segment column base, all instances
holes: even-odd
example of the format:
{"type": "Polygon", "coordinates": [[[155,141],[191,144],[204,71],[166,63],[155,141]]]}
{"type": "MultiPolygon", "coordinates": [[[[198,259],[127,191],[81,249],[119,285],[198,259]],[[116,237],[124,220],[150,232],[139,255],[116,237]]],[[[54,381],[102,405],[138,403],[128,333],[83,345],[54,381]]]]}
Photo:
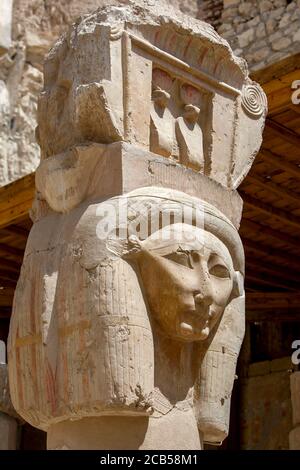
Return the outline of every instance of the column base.
{"type": "Polygon", "coordinates": [[[140,416],[136,417],[120,416],[109,416],[85,418],[74,421],[65,421],[57,424],[50,427],[47,437],[47,448],[50,450],[139,450],[201,450],[203,447],[201,435],[199,435],[193,411],[183,412],[175,410],[160,418],[140,416]]]}

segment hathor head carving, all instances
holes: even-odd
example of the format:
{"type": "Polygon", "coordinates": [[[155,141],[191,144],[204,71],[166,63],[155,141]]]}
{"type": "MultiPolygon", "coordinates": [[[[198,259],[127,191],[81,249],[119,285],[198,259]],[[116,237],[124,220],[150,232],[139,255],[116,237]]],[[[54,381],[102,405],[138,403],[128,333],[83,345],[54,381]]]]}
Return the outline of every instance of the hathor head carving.
{"type": "MultiPolygon", "coordinates": [[[[40,364],[33,377],[30,368],[24,369],[21,377],[16,376],[13,398],[21,415],[33,425],[46,430],[54,423],[75,418],[79,411],[85,417],[105,415],[111,413],[122,415],[164,416],[177,403],[183,403],[192,413],[205,439],[219,441],[227,434],[229,406],[235,368],[244,328],[242,279],[244,271],[243,248],[237,231],[230,221],[212,205],[178,191],[153,187],[146,187],[97,203],[87,203],[62,216],[49,216],[34,225],[29,239],[17,295],[25,296],[25,301],[15,306],[10,338],[17,337],[20,322],[30,322],[32,314],[36,320],[34,332],[38,341],[31,347],[22,349],[24,360],[40,364]],[[35,389],[38,383],[44,383],[37,402],[35,395],[23,396],[22,385],[24,379],[35,389]],[[45,240],[37,236],[46,218],[48,222],[45,240]],[[63,234],[68,243],[61,244],[60,236],[53,238],[53,232],[63,234]],[[98,229],[106,226],[109,232],[103,237],[98,229]],[[35,256],[43,257],[41,263],[35,263],[35,256]],[[226,397],[226,406],[221,405],[222,397],[226,397]],[[216,381],[215,387],[210,387],[211,379],[216,381]],[[52,250],[43,249],[46,243],[52,250]],[[80,334],[80,348],[76,340],[80,334]],[[212,369],[211,362],[218,365],[212,369]],[[75,387],[80,382],[84,387],[75,387]],[[225,377],[224,370],[230,371],[225,377]]],[[[17,349],[10,346],[10,368],[17,374],[17,349]]]]}
{"type": "Polygon", "coordinates": [[[190,341],[206,339],[220,318],[234,291],[235,279],[235,273],[230,253],[224,244],[214,235],[199,228],[184,224],[175,224],[166,227],[156,232],[144,241],[140,241],[136,238],[130,240],[134,247],[133,253],[127,255],[127,259],[134,259],[137,263],[151,312],[157,322],[166,334],[177,339],[190,341]]]}
{"type": "MultiPolygon", "coordinates": [[[[199,200],[200,205],[197,209],[201,215],[197,225],[193,219],[188,223],[184,221],[167,224],[156,230],[144,239],[140,239],[137,235],[131,234],[126,241],[124,239],[119,241],[109,240],[107,245],[108,249],[132,264],[138,273],[150,312],[152,320],[159,328],[161,333],[178,340],[185,341],[201,341],[206,340],[219,322],[226,307],[232,299],[241,295],[239,291],[238,272],[243,273],[243,250],[237,233],[228,220],[213,207],[199,200]]],[[[162,210],[166,213],[176,210],[176,201],[172,200],[169,205],[165,201],[162,210]]],[[[144,219],[148,220],[149,214],[159,219],[161,209],[154,211],[150,203],[151,209],[144,219]]]]}

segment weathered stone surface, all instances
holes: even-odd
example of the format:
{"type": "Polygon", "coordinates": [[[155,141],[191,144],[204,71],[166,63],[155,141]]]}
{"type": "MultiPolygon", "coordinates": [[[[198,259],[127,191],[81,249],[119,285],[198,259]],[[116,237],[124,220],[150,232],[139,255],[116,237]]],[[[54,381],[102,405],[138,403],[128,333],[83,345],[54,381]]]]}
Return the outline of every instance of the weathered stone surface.
{"type": "Polygon", "coordinates": [[[19,46],[11,51],[11,60],[10,55],[4,56],[5,66],[3,69],[2,81],[0,81],[0,117],[1,121],[0,136],[0,184],[3,185],[33,171],[39,163],[39,150],[35,138],[37,95],[41,88],[42,82],[42,75],[40,71],[28,64],[25,64],[25,52],[23,47],[19,46]]]}
{"type": "Polygon", "coordinates": [[[12,18],[12,6],[13,0],[1,0],[1,4],[0,27],[0,56],[7,51],[7,50],[11,45],[11,40],[12,18]]]}
{"type": "MultiPolygon", "coordinates": [[[[272,372],[272,361],[266,361],[262,363],[253,364],[251,371],[251,377],[242,380],[240,396],[241,396],[240,408],[241,412],[241,449],[262,450],[289,449],[288,435],[292,428],[292,414],[289,384],[289,372],[288,370],[290,358],[287,358],[280,371],[272,372]]],[[[275,367],[279,367],[278,363],[275,367]]]]}
{"type": "Polygon", "coordinates": [[[300,42],[300,29],[298,29],[293,36],[293,41],[296,42],[300,42]]]}
{"type": "Polygon", "coordinates": [[[239,42],[239,46],[242,48],[244,48],[250,44],[254,39],[254,29],[250,29],[245,31],[239,36],[238,40],[239,42]]]}
{"type": "Polygon", "coordinates": [[[273,6],[272,1],[268,0],[263,0],[259,2],[259,8],[261,13],[267,12],[271,10],[273,6]]]}
{"type": "Polygon", "coordinates": [[[244,1],[246,2],[240,2],[238,9],[239,13],[244,17],[247,18],[255,16],[255,13],[256,5],[252,3],[254,2],[248,1],[244,1]]]}
{"type": "MultiPolygon", "coordinates": [[[[131,26],[127,21],[128,35],[120,41],[119,25],[114,26],[111,33],[108,29],[95,29],[89,17],[78,28],[78,40],[74,41],[71,35],[58,42],[51,51],[45,63],[46,81],[39,105],[39,119],[38,138],[41,142],[42,159],[62,152],[70,147],[90,140],[103,143],[124,140],[179,162],[213,178],[226,187],[236,187],[249,169],[252,159],[244,160],[244,155],[255,155],[261,141],[261,129],[266,108],[264,95],[258,86],[251,83],[244,69],[244,64],[231,57],[231,66],[218,68],[216,64],[230,57],[228,46],[222,39],[220,49],[216,47],[217,36],[213,29],[207,26],[203,27],[190,19],[181,17],[182,36],[174,36],[171,48],[167,46],[162,34],[157,36],[156,46],[162,53],[153,50],[142,42],[151,38],[144,23],[137,27],[133,34],[130,30],[131,26]],[[184,62],[183,43],[188,47],[184,53],[193,67],[198,67],[201,52],[201,71],[194,73],[195,78],[189,82],[179,81],[174,68],[178,67],[176,61],[164,71],[157,65],[151,73],[150,61],[151,54],[158,55],[159,61],[165,61],[165,52],[173,53],[184,62]],[[98,62],[88,63],[93,46],[85,29],[107,47],[99,49],[98,62]],[[195,29],[193,47],[188,46],[188,28],[194,25],[195,29]],[[123,65],[120,59],[126,52],[127,47],[133,48],[131,54],[123,65]],[[246,140],[243,130],[246,125],[254,135],[246,140]],[[82,62],[79,69],[75,64],[74,57],[81,48],[83,52],[76,60],[82,62]],[[214,60],[209,60],[208,46],[216,51],[214,60]],[[141,84],[139,94],[133,92],[137,82],[141,84]],[[110,49],[114,51],[109,65],[107,59],[110,49]],[[149,60],[142,57],[148,47],[149,60]],[[215,70],[214,81],[207,77],[215,70]],[[117,82],[113,79],[117,76],[123,78],[117,82]],[[50,116],[47,110],[54,108],[50,116]],[[238,107],[235,114],[235,102],[238,107]],[[59,100],[59,106],[54,105],[59,100]],[[205,118],[211,115],[211,120],[205,118]]],[[[156,23],[158,31],[162,30],[163,23],[150,15],[142,21],[156,23]]],[[[93,16],[93,21],[100,23],[105,10],[93,16]]]]}
{"type": "Polygon", "coordinates": [[[242,200],[236,191],[226,190],[218,183],[175,162],[125,143],[121,142],[109,145],[97,144],[83,145],[73,148],[72,152],[68,152],[42,161],[36,172],[36,186],[42,197],[48,203],[50,208],[61,213],[65,213],[77,206],[86,199],[95,198],[111,197],[121,194],[125,194],[139,187],[153,186],[158,187],[166,187],[183,192],[197,198],[205,200],[223,212],[236,228],[239,227],[242,208],[242,200]],[[63,184],[57,186],[57,177],[63,184]],[[83,172],[85,173],[85,181],[81,181],[83,172]],[[66,167],[63,162],[66,160],[68,163],[66,167]]]}
{"type": "Polygon", "coordinates": [[[266,29],[268,34],[272,34],[276,28],[278,23],[277,21],[273,19],[270,19],[266,21],[266,29]]]}
{"type": "Polygon", "coordinates": [[[5,364],[0,364],[0,412],[4,413],[13,417],[17,417],[17,414],[14,409],[11,402],[9,389],[7,365],[5,364]]]}
{"type": "Polygon", "coordinates": [[[289,38],[280,38],[280,39],[273,41],[273,42],[272,46],[273,50],[278,51],[285,49],[291,44],[291,39],[289,38]]]}
{"type": "Polygon", "coordinates": [[[258,50],[253,53],[253,60],[255,63],[259,63],[259,62],[268,56],[269,52],[269,48],[268,47],[264,47],[258,50]]]}
{"type": "Polygon", "coordinates": [[[297,426],[290,432],[289,437],[289,446],[290,450],[300,450],[300,426],[297,426]]]}
{"type": "MultiPolygon", "coordinates": [[[[300,372],[295,372],[290,376],[291,384],[290,382],[291,388],[291,394],[293,410],[293,422],[294,426],[300,425],[300,372]]],[[[300,440],[299,442],[299,448],[300,446],[300,440]]]]}
{"type": "Polygon", "coordinates": [[[3,340],[0,340],[0,364],[6,364],[6,346],[3,340]]]}
{"type": "Polygon", "coordinates": [[[256,29],[256,37],[258,38],[262,38],[266,36],[266,32],[265,25],[262,23],[260,23],[256,29]]]}
{"type": "Polygon", "coordinates": [[[276,1],[272,0],[265,0],[261,1],[255,0],[250,2],[238,2],[238,13],[231,8],[224,8],[222,15],[222,24],[219,31],[226,34],[226,38],[235,50],[238,44],[241,50],[238,55],[246,57],[249,65],[252,70],[258,70],[281,59],[300,52],[300,41],[296,32],[294,38],[291,33],[300,29],[299,3],[295,0],[288,2],[285,0],[276,1]],[[264,38],[267,43],[262,45],[257,39],[264,38]],[[277,34],[275,38],[271,37],[273,33],[277,34]],[[262,46],[266,49],[261,53],[262,46]],[[279,56],[276,51],[281,51],[279,56]],[[266,54],[265,50],[268,49],[268,54],[266,54]]]}
{"type": "MultiPolygon", "coordinates": [[[[69,25],[81,15],[90,13],[98,8],[102,8],[108,5],[107,0],[53,0],[45,2],[44,0],[17,0],[14,2],[13,17],[13,33],[14,39],[24,38],[27,48],[28,56],[34,65],[41,67],[43,58],[51,46],[58,36],[67,30],[69,25]]],[[[209,12],[202,7],[202,2],[195,0],[160,0],[160,6],[167,5],[168,10],[177,9],[193,17],[200,17],[205,19],[209,12]]],[[[131,4],[130,0],[110,0],[109,5],[122,5],[131,4]]],[[[156,1],[146,1],[140,0],[140,4],[146,4],[155,5],[156,1]]]]}

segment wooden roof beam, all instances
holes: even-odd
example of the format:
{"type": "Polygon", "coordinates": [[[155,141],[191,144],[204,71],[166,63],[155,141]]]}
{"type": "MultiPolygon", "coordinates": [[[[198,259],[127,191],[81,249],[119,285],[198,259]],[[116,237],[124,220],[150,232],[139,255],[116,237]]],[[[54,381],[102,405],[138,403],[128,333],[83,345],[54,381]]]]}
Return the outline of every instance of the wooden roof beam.
{"type": "Polygon", "coordinates": [[[13,235],[14,236],[18,236],[23,239],[26,240],[27,240],[29,233],[30,232],[26,229],[17,225],[12,224],[12,225],[7,226],[0,228],[0,236],[4,233],[13,235]]]}
{"type": "Polygon", "coordinates": [[[256,323],[267,322],[269,321],[273,323],[284,322],[299,322],[299,311],[295,309],[268,309],[270,310],[264,309],[266,310],[250,310],[246,311],[246,321],[250,323],[256,323]]]}
{"type": "Polygon", "coordinates": [[[286,160],[285,157],[275,154],[269,150],[267,149],[263,148],[260,150],[260,154],[262,157],[262,159],[269,163],[273,165],[274,169],[280,169],[285,171],[295,178],[300,179],[300,169],[297,165],[286,160]]]}
{"type": "Polygon", "coordinates": [[[255,80],[262,84],[263,88],[267,95],[268,101],[268,116],[276,114],[284,110],[297,108],[297,105],[293,105],[291,100],[293,91],[291,87],[293,81],[299,79],[299,62],[300,54],[296,54],[278,62],[258,71],[252,73],[251,76],[256,77],[255,80]],[[286,62],[287,60],[291,65],[291,61],[293,61],[292,70],[288,71],[290,66],[286,62]],[[279,63],[281,68],[277,69],[279,63]]]}
{"type": "Polygon", "coordinates": [[[275,278],[279,278],[277,279],[282,283],[288,287],[291,286],[297,289],[300,284],[300,276],[299,272],[291,270],[290,268],[284,270],[279,266],[272,263],[268,264],[265,260],[259,261],[258,259],[254,260],[253,258],[246,258],[246,271],[248,267],[258,272],[263,275],[263,273],[268,273],[275,278]]]}
{"type": "Polygon", "coordinates": [[[19,276],[19,273],[8,271],[0,269],[0,286],[1,288],[1,283],[2,279],[5,281],[17,281],[19,276]]]}
{"type": "Polygon", "coordinates": [[[242,221],[241,230],[242,234],[245,233],[247,228],[248,228],[254,232],[259,233],[263,233],[281,242],[285,243],[298,250],[299,250],[299,239],[298,239],[287,234],[271,228],[265,225],[253,221],[249,219],[243,218],[242,221]]]}
{"type": "Polygon", "coordinates": [[[4,319],[9,321],[11,314],[11,307],[1,307],[0,310],[0,319],[4,319]]]}
{"type": "Polygon", "coordinates": [[[254,272],[249,271],[249,269],[247,269],[246,274],[246,281],[248,278],[251,282],[252,281],[258,285],[263,285],[271,287],[275,287],[289,291],[294,291],[298,290],[292,287],[288,284],[284,283],[280,280],[276,279],[265,274],[261,277],[260,278],[257,274],[257,270],[254,272]]]}
{"type": "Polygon", "coordinates": [[[300,257],[286,253],[279,253],[278,249],[271,248],[259,242],[255,242],[246,238],[242,237],[243,243],[246,250],[248,249],[260,255],[270,256],[271,257],[276,258],[276,261],[286,263],[299,269],[300,263],[300,257]]]}
{"type": "Polygon", "coordinates": [[[300,293],[269,292],[257,292],[253,293],[249,292],[246,298],[246,308],[251,310],[280,309],[299,309],[299,319],[300,317],[300,293]]]}
{"type": "Polygon", "coordinates": [[[273,182],[271,179],[265,178],[257,174],[251,175],[251,174],[246,177],[246,183],[249,182],[259,186],[264,190],[272,192],[277,195],[285,199],[288,199],[292,202],[300,204],[300,196],[292,191],[281,186],[273,182]]]}
{"type": "Polygon", "coordinates": [[[267,128],[271,129],[276,135],[284,140],[290,144],[295,145],[293,146],[299,147],[300,145],[300,137],[297,133],[283,125],[277,122],[276,122],[269,118],[267,118],[266,123],[267,128]]]}
{"type": "Polygon", "coordinates": [[[11,288],[15,289],[16,288],[17,280],[11,280],[0,278],[0,289],[3,288],[11,288]]]}
{"type": "Polygon", "coordinates": [[[289,55],[289,56],[274,63],[270,64],[262,69],[252,71],[250,76],[256,81],[258,81],[262,86],[267,95],[270,95],[273,91],[277,92],[282,90],[283,88],[288,87],[291,91],[291,85],[293,81],[299,79],[299,73],[300,53],[289,55]]]}
{"type": "Polygon", "coordinates": [[[24,250],[19,249],[9,245],[8,244],[0,243],[0,253],[8,254],[20,259],[20,261],[22,261],[24,253],[24,250]]]}
{"type": "Polygon", "coordinates": [[[29,211],[31,208],[35,193],[35,175],[32,173],[3,187],[0,188],[0,228],[7,226],[27,216],[29,211]]]}
{"type": "MultiPolygon", "coordinates": [[[[251,207],[256,209],[270,217],[274,217],[282,222],[286,225],[289,225],[298,229],[300,229],[300,218],[295,216],[294,215],[283,210],[272,206],[257,199],[249,195],[243,191],[240,191],[245,204],[251,207]]],[[[298,244],[299,246],[299,241],[298,244]]]]}
{"type": "Polygon", "coordinates": [[[0,269],[4,268],[5,270],[17,273],[19,273],[21,268],[21,264],[19,264],[12,260],[8,260],[6,259],[0,258],[0,269]]]}
{"type": "Polygon", "coordinates": [[[14,293],[14,289],[12,288],[0,288],[0,307],[9,307],[12,305],[14,293]]]}

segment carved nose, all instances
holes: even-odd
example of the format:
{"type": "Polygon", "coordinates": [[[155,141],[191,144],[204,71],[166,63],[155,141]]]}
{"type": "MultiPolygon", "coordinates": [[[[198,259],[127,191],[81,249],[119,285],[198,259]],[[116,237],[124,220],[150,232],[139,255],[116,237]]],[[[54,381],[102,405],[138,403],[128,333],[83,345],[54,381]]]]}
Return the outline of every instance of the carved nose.
{"type": "Polygon", "coordinates": [[[211,283],[207,265],[206,262],[200,259],[198,265],[199,274],[198,283],[199,288],[194,292],[194,300],[196,305],[200,305],[208,307],[213,303],[213,295],[211,283]]]}
{"type": "Polygon", "coordinates": [[[202,305],[209,306],[211,305],[213,301],[212,294],[209,292],[205,293],[198,293],[194,296],[195,302],[198,305],[202,305]]]}

